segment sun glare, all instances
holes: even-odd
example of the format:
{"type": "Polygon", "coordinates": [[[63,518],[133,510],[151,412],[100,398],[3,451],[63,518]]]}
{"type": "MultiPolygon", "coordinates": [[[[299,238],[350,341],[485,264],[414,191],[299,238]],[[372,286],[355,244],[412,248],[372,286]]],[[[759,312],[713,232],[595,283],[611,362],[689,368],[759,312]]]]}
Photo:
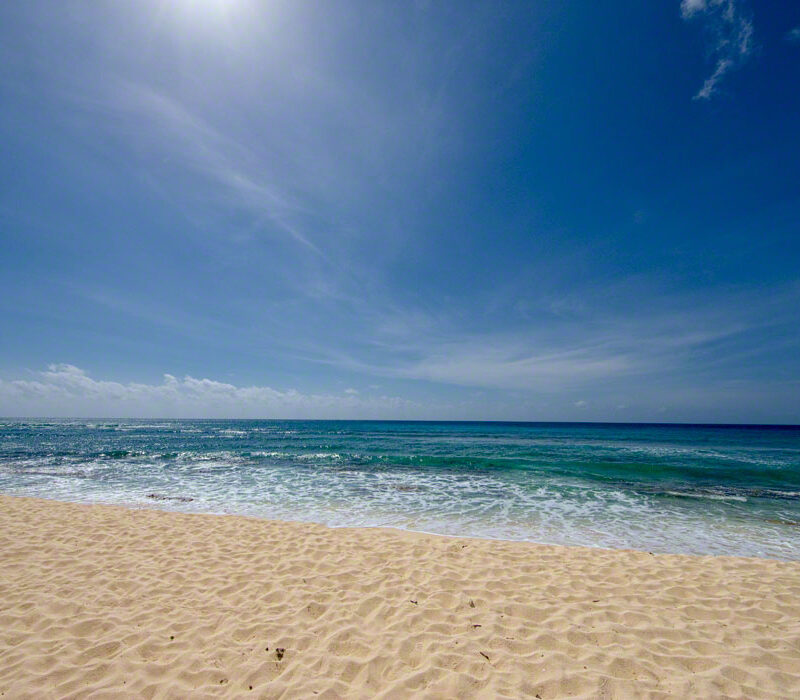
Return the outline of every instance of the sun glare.
{"type": "MultiPolygon", "coordinates": [[[[186,37],[199,34],[208,39],[215,37],[223,40],[237,34],[236,28],[247,23],[245,19],[253,4],[247,0],[161,0],[158,7],[159,21],[165,21],[172,25],[175,32],[186,37]]],[[[259,3],[259,9],[263,8],[259,3]]]]}

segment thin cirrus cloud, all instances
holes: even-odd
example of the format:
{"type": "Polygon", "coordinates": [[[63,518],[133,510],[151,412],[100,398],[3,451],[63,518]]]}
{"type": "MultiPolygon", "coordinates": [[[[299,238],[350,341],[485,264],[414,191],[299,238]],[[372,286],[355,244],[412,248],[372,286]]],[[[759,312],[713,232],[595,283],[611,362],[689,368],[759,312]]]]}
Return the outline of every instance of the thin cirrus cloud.
{"type": "Polygon", "coordinates": [[[395,314],[369,334],[370,343],[360,347],[331,347],[308,359],[362,374],[489,390],[525,390],[553,396],[590,391],[601,397],[608,389],[609,383],[646,390],[659,386],[664,376],[671,376],[671,386],[729,376],[731,366],[750,365],[754,357],[771,349],[763,344],[763,337],[791,325],[793,320],[783,309],[797,299],[798,290],[792,286],[766,294],[746,293],[711,299],[705,304],[681,298],[665,299],[661,310],[652,305],[639,316],[590,308],[568,319],[538,325],[525,332],[511,330],[477,333],[456,327],[446,327],[439,316],[428,319],[415,313],[404,324],[395,314]]]}
{"type": "Polygon", "coordinates": [[[740,327],[732,326],[712,332],[690,331],[670,336],[666,333],[653,337],[653,330],[616,328],[614,332],[592,335],[580,339],[568,338],[507,337],[501,335],[469,337],[417,348],[408,353],[416,358],[404,362],[396,356],[390,365],[351,365],[352,369],[368,370],[373,374],[462,386],[495,389],[523,389],[555,394],[562,391],[597,389],[599,384],[612,379],[618,382],[628,380],[650,381],[653,374],[685,365],[688,355],[696,355],[711,343],[722,341],[740,331],[740,327]]]}
{"type": "Polygon", "coordinates": [[[177,100],[143,85],[122,83],[114,102],[120,110],[146,120],[152,127],[147,133],[155,136],[157,148],[179,159],[190,172],[196,172],[223,190],[234,203],[257,217],[268,221],[302,245],[320,254],[320,249],[306,236],[292,220],[292,215],[302,210],[302,206],[288,194],[264,176],[264,170],[260,163],[256,162],[243,145],[215,128],[177,100]]]}
{"type": "MultiPolygon", "coordinates": [[[[434,418],[443,414],[471,418],[482,415],[483,404],[472,396],[475,390],[534,394],[551,403],[545,408],[530,407],[531,417],[551,417],[567,406],[603,415],[603,407],[629,405],[638,396],[659,395],[665,405],[705,409],[690,416],[703,421],[711,416],[712,397],[721,397],[735,407],[742,396],[759,393],[758,358],[764,353],[763,334],[792,322],[781,310],[794,307],[788,300],[797,299],[797,290],[792,288],[763,298],[748,296],[729,300],[729,304],[712,303],[706,308],[653,311],[637,319],[616,316],[583,317],[579,335],[570,324],[526,333],[504,332],[474,335],[457,328],[419,334],[397,333],[396,324],[386,324],[354,346],[327,346],[306,359],[365,378],[360,389],[348,386],[336,392],[306,392],[257,384],[241,386],[212,379],[166,375],[160,383],[104,381],[71,364],[56,364],[25,378],[10,377],[0,381],[0,415],[185,417],[434,418]],[[385,377],[398,387],[385,391],[365,383],[368,378],[385,377]],[[432,402],[429,392],[437,386],[443,389],[432,402]],[[755,375],[740,371],[749,365],[756,369],[755,375]]],[[[763,420],[770,418],[772,405],[789,402],[790,385],[772,389],[771,400],[763,399],[763,420]]],[[[409,323],[431,328],[415,314],[409,323]]],[[[508,417],[517,416],[518,402],[507,409],[508,417]]]]}
{"type": "Polygon", "coordinates": [[[787,32],[786,36],[786,40],[795,43],[800,43],[800,25],[787,32]]]}
{"type": "Polygon", "coordinates": [[[82,369],[70,364],[50,364],[47,370],[35,373],[33,379],[0,380],[0,415],[122,416],[155,417],[185,416],[206,417],[302,417],[338,418],[363,415],[386,416],[402,416],[418,412],[421,406],[407,399],[383,395],[363,397],[350,388],[339,394],[308,394],[292,389],[282,391],[266,386],[239,386],[206,378],[200,379],[189,376],[180,379],[167,373],[160,384],[108,381],[95,379],[82,369]]]}
{"type": "Polygon", "coordinates": [[[736,0],[681,0],[681,17],[687,21],[701,19],[710,38],[709,53],[714,63],[714,70],[694,96],[695,100],[709,100],[718,90],[719,83],[725,75],[745,62],[752,52],[753,46],[753,23],[743,2],[736,0]]]}
{"type": "Polygon", "coordinates": [[[329,350],[323,355],[307,359],[358,373],[459,387],[498,390],[529,390],[552,395],[562,392],[597,390],[606,381],[648,383],[654,374],[685,365],[687,356],[702,354],[704,347],[732,336],[741,331],[741,327],[732,325],[712,332],[692,331],[657,334],[651,327],[623,328],[618,326],[603,333],[587,333],[585,337],[554,336],[546,337],[544,333],[518,334],[501,333],[473,335],[456,332],[445,338],[431,338],[416,342],[374,342],[382,351],[368,358],[350,350],[329,350]]]}

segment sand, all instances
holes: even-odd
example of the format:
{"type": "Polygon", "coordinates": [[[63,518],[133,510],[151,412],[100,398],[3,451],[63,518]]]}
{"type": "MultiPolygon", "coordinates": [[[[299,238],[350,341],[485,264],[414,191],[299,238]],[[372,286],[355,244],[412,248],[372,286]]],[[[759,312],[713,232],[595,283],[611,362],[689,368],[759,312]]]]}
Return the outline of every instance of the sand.
{"type": "Polygon", "coordinates": [[[215,696],[276,698],[661,697],[800,698],[800,563],[726,557],[697,557],[442,537],[381,529],[329,529],[319,525],[74,504],[0,496],[0,691],[5,698],[94,697],[192,697],[215,696]]]}

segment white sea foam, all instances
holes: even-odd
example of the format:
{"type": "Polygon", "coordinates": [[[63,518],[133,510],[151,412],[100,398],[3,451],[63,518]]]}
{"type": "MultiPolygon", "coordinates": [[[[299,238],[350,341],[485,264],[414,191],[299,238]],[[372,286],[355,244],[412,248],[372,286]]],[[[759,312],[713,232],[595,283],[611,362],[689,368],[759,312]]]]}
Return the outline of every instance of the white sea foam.
{"type": "Polygon", "coordinates": [[[709,493],[689,492],[667,491],[666,493],[673,496],[680,497],[702,499],[722,501],[730,501],[747,502],[747,497],[735,495],[715,494],[709,493]]]}
{"type": "MultiPolygon", "coordinates": [[[[238,450],[219,440],[215,446],[231,449],[180,449],[190,441],[223,438],[218,424],[169,424],[169,435],[185,429],[203,432],[203,437],[164,438],[154,422],[148,429],[158,434],[148,451],[137,448],[139,435],[114,438],[105,433],[90,455],[62,453],[47,432],[38,446],[53,453],[33,458],[18,455],[0,461],[0,491],[88,502],[124,503],[177,510],[228,513],[292,520],[309,520],[335,526],[390,526],[444,534],[699,554],[730,554],[800,558],[800,542],[791,523],[797,521],[797,491],[774,489],[709,489],[645,483],[601,481],[580,477],[580,468],[571,468],[571,453],[563,445],[537,458],[531,445],[503,437],[488,446],[470,446],[463,436],[435,436],[435,451],[424,452],[423,428],[405,437],[406,455],[394,458],[378,434],[359,434],[357,442],[332,436],[338,431],[306,431],[298,439],[278,425],[260,427],[261,437],[249,444],[260,449],[238,450]],[[194,499],[186,502],[153,500],[150,495],[194,499]],[[767,511],[754,510],[762,501],[770,501],[767,511]]],[[[630,445],[625,460],[671,466],[699,450],[674,446],[630,445]]],[[[606,442],[580,453],[589,464],[592,456],[620,455],[615,443],[606,442]]],[[[243,437],[256,429],[225,428],[225,435],[243,437]]],[[[118,428],[119,424],[96,422],[95,430],[118,428]]],[[[781,459],[790,461],[796,453],[787,451],[781,459]]],[[[704,459],[719,459],[706,449],[704,459]]]]}
{"type": "MultiPolygon", "coordinates": [[[[154,504],[147,496],[151,493],[194,498],[190,504],[158,503],[159,507],[238,513],[274,518],[314,520],[333,526],[392,526],[447,534],[614,547],[635,547],[661,551],[689,551],[697,553],[730,553],[730,535],[701,510],[688,511],[679,507],[655,509],[649,499],[620,490],[576,488],[568,482],[552,482],[535,487],[490,475],[429,474],[378,472],[294,471],[268,466],[259,470],[237,470],[227,461],[204,461],[225,471],[221,474],[216,471],[168,472],[156,464],[144,465],[134,482],[115,482],[93,485],[94,493],[87,493],[86,486],[70,486],[71,479],[48,484],[51,496],[85,499],[88,495],[103,501],[154,504]]],[[[785,555],[779,547],[750,549],[739,553],[785,555]]]]}

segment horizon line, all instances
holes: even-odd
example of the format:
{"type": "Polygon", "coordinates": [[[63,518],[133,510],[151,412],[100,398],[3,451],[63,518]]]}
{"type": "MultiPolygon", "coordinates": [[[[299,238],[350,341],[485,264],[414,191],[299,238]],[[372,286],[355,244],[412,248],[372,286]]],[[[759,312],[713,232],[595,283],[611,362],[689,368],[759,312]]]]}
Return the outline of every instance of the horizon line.
{"type": "Polygon", "coordinates": [[[539,425],[590,425],[645,426],[703,427],[778,428],[800,429],[800,423],[720,423],[712,422],[648,421],[580,421],[558,420],[507,420],[489,419],[485,420],[465,419],[392,419],[370,418],[224,418],[198,417],[135,417],[115,416],[111,417],[93,416],[0,416],[0,421],[15,420],[71,420],[75,421],[88,420],[111,421],[211,421],[320,422],[421,423],[494,424],[539,425]]]}

